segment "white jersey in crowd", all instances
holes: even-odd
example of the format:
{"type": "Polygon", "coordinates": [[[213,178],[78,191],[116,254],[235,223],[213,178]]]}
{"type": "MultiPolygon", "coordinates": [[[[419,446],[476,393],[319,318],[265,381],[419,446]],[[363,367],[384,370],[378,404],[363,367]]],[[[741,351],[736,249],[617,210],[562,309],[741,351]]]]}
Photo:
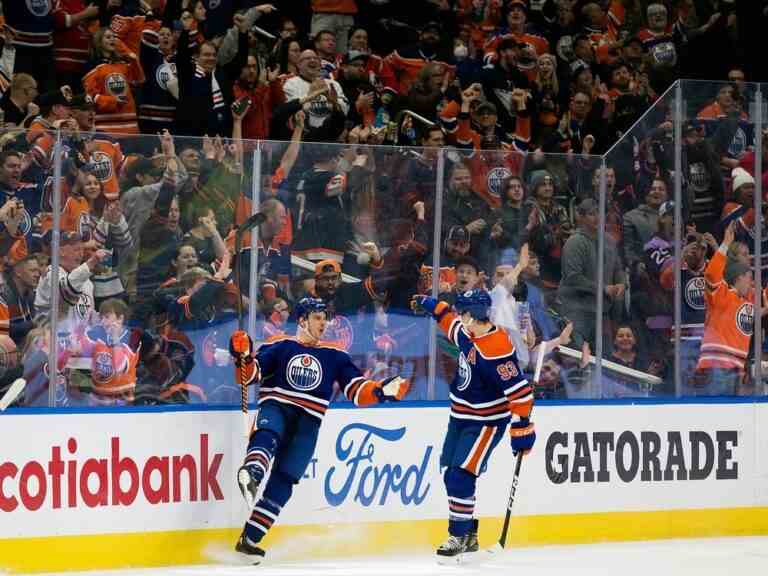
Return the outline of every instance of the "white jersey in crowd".
{"type": "MultiPolygon", "coordinates": [[[[60,267],[58,276],[60,321],[66,323],[65,331],[73,329],[76,325],[89,322],[94,312],[94,304],[93,285],[90,279],[92,274],[86,262],[69,272],[60,267]]],[[[50,265],[45,274],[41,279],[36,290],[34,305],[36,318],[50,318],[50,313],[53,271],[50,265]]]]}
{"type": "MultiPolygon", "coordinates": [[[[311,128],[318,128],[331,115],[331,106],[327,98],[323,95],[316,98],[309,103],[307,118],[308,124],[311,128]]],[[[296,99],[300,99],[307,95],[309,91],[310,83],[297,75],[290,78],[286,81],[283,87],[284,92],[287,102],[296,99]]],[[[342,111],[345,117],[349,110],[349,103],[340,85],[337,81],[330,79],[324,79],[331,89],[335,90],[342,111]]]]}
{"type": "Polygon", "coordinates": [[[492,302],[491,313],[491,320],[494,324],[507,330],[512,340],[516,350],[519,364],[521,368],[525,369],[530,362],[529,351],[523,340],[520,330],[518,318],[519,312],[519,305],[512,293],[504,286],[499,282],[490,292],[492,302]]]}

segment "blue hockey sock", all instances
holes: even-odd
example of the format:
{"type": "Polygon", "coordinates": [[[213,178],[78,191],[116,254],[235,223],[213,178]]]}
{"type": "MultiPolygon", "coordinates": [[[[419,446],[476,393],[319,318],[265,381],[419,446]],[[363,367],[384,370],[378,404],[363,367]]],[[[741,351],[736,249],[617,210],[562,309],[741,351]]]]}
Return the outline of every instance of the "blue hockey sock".
{"type": "Polygon", "coordinates": [[[251,545],[257,545],[266,534],[277,519],[281,511],[292,495],[294,480],[275,469],[268,482],[261,499],[254,505],[251,515],[245,525],[245,535],[247,542],[251,545]]]}
{"type": "Polygon", "coordinates": [[[462,468],[449,467],[444,474],[444,481],[448,495],[449,513],[449,534],[456,536],[463,536],[472,530],[474,523],[473,519],[475,502],[476,477],[462,468]]]}

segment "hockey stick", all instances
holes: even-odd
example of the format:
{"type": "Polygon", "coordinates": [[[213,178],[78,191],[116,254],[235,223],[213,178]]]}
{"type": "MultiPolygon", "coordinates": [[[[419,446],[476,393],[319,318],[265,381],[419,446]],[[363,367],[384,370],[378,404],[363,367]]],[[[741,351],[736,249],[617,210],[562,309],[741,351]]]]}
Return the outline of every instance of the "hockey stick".
{"type": "Polygon", "coordinates": [[[0,412],[6,410],[19,396],[25,388],[27,381],[23,378],[19,378],[14,381],[0,400],[0,412]]]}
{"type": "MultiPolygon", "coordinates": [[[[487,553],[492,555],[500,553],[504,550],[507,538],[513,505],[514,503],[520,475],[524,452],[520,451],[517,456],[508,500],[506,510],[505,517],[500,536],[498,542],[488,549],[487,553]]],[[[534,373],[533,389],[535,389],[539,382],[544,358],[546,351],[546,342],[541,342],[534,373]]]]}
{"type": "MultiPolygon", "coordinates": [[[[238,383],[241,390],[241,411],[243,415],[243,432],[246,439],[250,438],[250,419],[248,411],[248,387],[246,383],[247,374],[244,359],[241,354],[237,375],[238,383]]],[[[237,228],[235,235],[235,252],[237,259],[235,270],[235,282],[238,293],[237,303],[238,325],[238,331],[242,331],[244,326],[243,313],[242,294],[240,294],[242,256],[241,249],[243,232],[242,228],[237,228]]]]}

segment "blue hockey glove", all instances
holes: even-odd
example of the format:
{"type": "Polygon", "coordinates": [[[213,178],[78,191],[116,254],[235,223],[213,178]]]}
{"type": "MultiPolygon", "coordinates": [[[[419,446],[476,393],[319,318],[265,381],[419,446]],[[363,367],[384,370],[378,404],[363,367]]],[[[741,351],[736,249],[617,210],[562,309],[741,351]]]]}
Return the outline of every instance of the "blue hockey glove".
{"type": "Polygon", "coordinates": [[[437,299],[423,295],[417,294],[411,297],[410,305],[413,311],[418,314],[422,314],[426,313],[434,316],[435,309],[438,303],[437,299]]]}
{"type": "Polygon", "coordinates": [[[525,455],[533,448],[536,438],[534,423],[527,418],[522,418],[521,420],[511,423],[510,428],[511,443],[513,454],[516,455],[521,450],[525,455]]]}

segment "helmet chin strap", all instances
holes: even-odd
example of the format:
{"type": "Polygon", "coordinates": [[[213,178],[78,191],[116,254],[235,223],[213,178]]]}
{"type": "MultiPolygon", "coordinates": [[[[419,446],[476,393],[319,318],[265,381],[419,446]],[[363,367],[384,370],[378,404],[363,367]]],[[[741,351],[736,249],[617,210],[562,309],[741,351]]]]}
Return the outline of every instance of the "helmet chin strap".
{"type": "Polygon", "coordinates": [[[308,325],[308,321],[306,321],[304,327],[300,322],[298,328],[298,336],[301,341],[313,344],[318,342],[320,338],[315,338],[307,327],[308,325]]]}
{"type": "Polygon", "coordinates": [[[468,320],[466,321],[462,319],[462,324],[466,331],[470,333],[470,334],[474,334],[473,333],[471,328],[476,320],[470,316],[468,320]]]}

